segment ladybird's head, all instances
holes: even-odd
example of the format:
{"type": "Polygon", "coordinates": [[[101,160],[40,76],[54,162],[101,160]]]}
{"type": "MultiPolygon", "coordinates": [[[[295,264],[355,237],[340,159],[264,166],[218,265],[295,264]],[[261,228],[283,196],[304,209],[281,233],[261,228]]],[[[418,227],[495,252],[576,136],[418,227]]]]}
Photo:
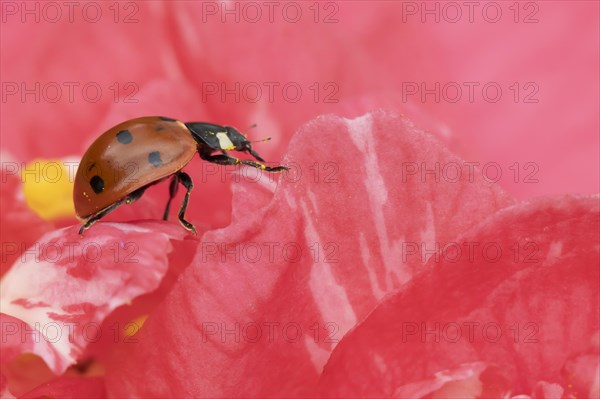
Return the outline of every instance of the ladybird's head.
{"type": "MultiPolygon", "coordinates": [[[[248,153],[261,162],[265,162],[252,148],[252,142],[247,139],[246,135],[235,128],[230,126],[224,126],[203,122],[189,122],[185,124],[194,138],[201,146],[205,146],[213,150],[222,150],[226,151],[233,150],[248,153]]],[[[266,141],[271,139],[268,138],[256,141],[266,141]]]]}
{"type": "MultiPolygon", "coordinates": [[[[251,141],[247,139],[246,135],[240,132],[236,129],[232,127],[227,127],[227,133],[232,143],[236,146],[235,150],[238,151],[245,152],[250,154],[258,160],[262,162],[266,162],[252,149],[251,141]]],[[[269,138],[262,140],[257,141],[263,141],[270,140],[269,138]]]]}

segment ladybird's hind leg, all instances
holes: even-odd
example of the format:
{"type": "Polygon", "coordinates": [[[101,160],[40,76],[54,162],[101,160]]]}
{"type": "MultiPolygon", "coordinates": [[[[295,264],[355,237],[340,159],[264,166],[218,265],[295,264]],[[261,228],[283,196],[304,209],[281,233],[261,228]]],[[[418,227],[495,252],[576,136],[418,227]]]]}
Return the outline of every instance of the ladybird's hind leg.
{"type": "Polygon", "coordinates": [[[163,216],[163,220],[167,221],[168,219],[170,208],[171,203],[173,199],[176,195],[178,191],[179,183],[179,179],[177,174],[174,174],[170,182],[169,189],[169,197],[163,216]]]}
{"type": "Polygon", "coordinates": [[[270,172],[283,172],[289,169],[285,166],[279,166],[271,167],[258,162],[248,160],[244,160],[233,157],[226,154],[219,154],[215,155],[210,155],[202,158],[205,160],[214,163],[222,165],[235,165],[242,164],[253,167],[270,172]]]}
{"type": "Polygon", "coordinates": [[[178,218],[183,227],[190,231],[195,235],[197,234],[194,226],[189,222],[185,218],[185,212],[187,208],[191,191],[193,188],[193,184],[192,180],[189,175],[184,172],[178,172],[177,174],[179,182],[186,188],[186,192],[179,212],[178,218]]]}
{"type": "Polygon", "coordinates": [[[79,231],[79,235],[83,237],[83,231],[90,228],[93,224],[113,211],[121,205],[125,203],[129,204],[139,199],[143,194],[147,187],[144,187],[135,191],[126,197],[118,201],[98,212],[90,216],[86,221],[81,227],[79,231]]]}

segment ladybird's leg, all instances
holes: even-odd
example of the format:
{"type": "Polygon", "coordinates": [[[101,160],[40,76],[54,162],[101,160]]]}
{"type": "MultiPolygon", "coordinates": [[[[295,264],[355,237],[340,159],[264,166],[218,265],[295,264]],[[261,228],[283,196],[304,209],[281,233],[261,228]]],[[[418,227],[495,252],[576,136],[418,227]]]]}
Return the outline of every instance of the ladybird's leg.
{"type": "MultiPolygon", "coordinates": [[[[240,150],[238,151],[245,152],[246,152],[254,157],[254,159],[255,159],[260,162],[265,162],[265,161],[256,151],[255,152],[249,144],[247,147],[242,150],[240,150]]],[[[221,153],[226,156],[229,156],[225,150],[221,150],[221,153]]]]}
{"type": "Polygon", "coordinates": [[[93,224],[99,220],[113,211],[121,205],[125,203],[128,204],[134,202],[142,196],[147,187],[142,187],[132,193],[128,196],[114,203],[108,207],[94,214],[90,217],[87,220],[82,226],[79,231],[79,235],[83,237],[83,231],[89,228],[93,224]]]}
{"type": "Polygon", "coordinates": [[[168,220],[169,213],[172,200],[176,195],[178,191],[179,183],[178,175],[174,174],[170,182],[169,189],[169,197],[163,216],[163,220],[168,220]]]}
{"type": "MultiPolygon", "coordinates": [[[[245,152],[246,152],[252,155],[257,161],[262,162],[266,162],[258,153],[253,150],[249,144],[247,144],[249,145],[242,150],[240,150],[238,151],[245,152]]],[[[229,156],[227,152],[225,150],[221,150],[221,153],[226,156],[229,156]]]]}
{"type": "Polygon", "coordinates": [[[247,160],[243,160],[227,155],[211,155],[204,158],[207,161],[222,165],[235,165],[242,164],[253,167],[270,172],[283,172],[289,169],[285,166],[281,166],[271,167],[258,162],[247,160]]]}
{"type": "Polygon", "coordinates": [[[114,210],[125,202],[125,199],[121,199],[123,200],[118,201],[106,208],[94,214],[88,218],[86,222],[82,225],[79,231],[79,235],[83,237],[83,231],[91,227],[92,223],[93,224],[114,210]]]}
{"type": "Polygon", "coordinates": [[[133,192],[126,197],[125,198],[125,202],[126,204],[130,204],[138,200],[143,194],[148,187],[149,186],[145,186],[133,192]]]}
{"type": "Polygon", "coordinates": [[[184,172],[178,172],[178,181],[186,188],[186,192],[179,212],[178,218],[180,222],[186,229],[191,231],[195,235],[197,234],[194,226],[189,222],[185,218],[185,213],[188,204],[191,191],[193,188],[193,184],[192,180],[189,175],[184,172]]]}
{"type": "Polygon", "coordinates": [[[257,153],[252,149],[250,148],[249,147],[247,151],[256,159],[261,162],[265,162],[263,158],[257,153]]]}

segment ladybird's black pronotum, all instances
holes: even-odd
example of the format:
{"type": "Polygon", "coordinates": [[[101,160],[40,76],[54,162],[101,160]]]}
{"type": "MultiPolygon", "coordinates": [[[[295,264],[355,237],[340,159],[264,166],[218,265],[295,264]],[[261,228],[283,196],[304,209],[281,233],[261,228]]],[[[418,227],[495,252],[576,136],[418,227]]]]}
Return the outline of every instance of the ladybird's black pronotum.
{"type": "Polygon", "coordinates": [[[185,213],[193,185],[191,178],[181,170],[193,157],[197,152],[203,160],[222,165],[233,165],[242,164],[258,168],[270,172],[281,172],[288,169],[284,166],[269,167],[263,164],[264,160],[252,149],[251,144],[244,135],[232,127],[200,122],[184,123],[174,119],[162,117],[142,117],[124,122],[112,128],[96,139],[83,156],[75,177],[73,198],[77,217],[84,222],[79,232],[81,234],[94,223],[124,203],[131,203],[139,199],[148,187],[172,176],[169,188],[169,197],[163,217],[167,221],[171,201],[176,194],[180,183],[187,189],[178,216],[179,220],[184,227],[195,234],[195,227],[185,219],[185,213]],[[260,162],[240,159],[227,155],[229,150],[244,152],[248,153],[260,162]]]}

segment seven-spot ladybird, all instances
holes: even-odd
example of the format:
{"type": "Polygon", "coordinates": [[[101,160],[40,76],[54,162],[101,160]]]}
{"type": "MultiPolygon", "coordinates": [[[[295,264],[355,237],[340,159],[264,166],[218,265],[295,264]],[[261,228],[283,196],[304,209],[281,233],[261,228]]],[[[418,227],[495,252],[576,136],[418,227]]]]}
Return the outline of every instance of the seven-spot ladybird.
{"type": "Polygon", "coordinates": [[[288,169],[284,166],[270,167],[258,162],[238,159],[228,155],[227,151],[231,150],[249,153],[258,161],[265,162],[251,147],[251,142],[241,133],[232,127],[200,122],[184,123],[174,119],[163,117],[141,117],[124,122],[112,128],[96,139],[83,156],[75,177],[73,198],[77,217],[84,222],[79,232],[80,235],[94,223],[124,203],[129,204],[139,199],[148,187],[172,176],[169,188],[169,197],[163,217],[167,221],[171,202],[176,194],[180,182],[187,190],[180,209],[178,217],[183,227],[196,234],[195,227],[184,218],[193,184],[192,180],[182,169],[193,157],[197,152],[203,160],[222,165],[233,165],[242,164],[258,168],[270,172],[281,172],[288,169]]]}

